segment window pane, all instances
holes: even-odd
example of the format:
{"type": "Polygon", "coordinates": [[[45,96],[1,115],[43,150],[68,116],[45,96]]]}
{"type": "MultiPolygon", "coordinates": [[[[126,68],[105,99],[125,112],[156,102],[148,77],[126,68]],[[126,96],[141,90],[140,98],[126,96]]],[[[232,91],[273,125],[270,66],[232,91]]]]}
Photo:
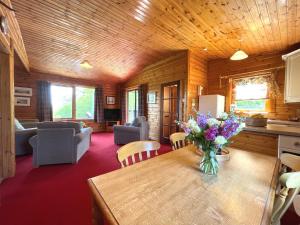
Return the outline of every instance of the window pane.
{"type": "Polygon", "coordinates": [[[51,87],[51,93],[53,112],[53,118],[58,119],[63,119],[61,118],[67,119],[72,118],[72,87],[57,86],[53,85],[51,87]]]}
{"type": "Polygon", "coordinates": [[[251,84],[241,85],[237,85],[235,91],[236,89],[236,100],[256,99],[258,99],[267,98],[267,84],[265,83],[261,83],[263,84],[251,84]]]}
{"type": "Polygon", "coordinates": [[[236,101],[236,109],[239,110],[259,111],[266,111],[266,101],[265,99],[261,99],[259,100],[240,100],[236,101]]]}
{"type": "Polygon", "coordinates": [[[76,119],[93,119],[94,117],[94,97],[95,89],[93,88],[76,87],[76,119]]]}
{"type": "Polygon", "coordinates": [[[131,90],[133,91],[128,91],[127,108],[127,122],[132,122],[138,115],[138,91],[136,90],[131,90]]]}

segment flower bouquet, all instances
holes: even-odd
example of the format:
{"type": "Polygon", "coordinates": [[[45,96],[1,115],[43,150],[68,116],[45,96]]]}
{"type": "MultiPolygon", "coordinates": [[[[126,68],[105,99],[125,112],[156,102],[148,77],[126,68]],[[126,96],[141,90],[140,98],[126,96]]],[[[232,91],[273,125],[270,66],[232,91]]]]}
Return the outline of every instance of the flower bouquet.
{"type": "Polygon", "coordinates": [[[232,137],[236,135],[241,131],[244,126],[243,120],[233,114],[223,113],[218,119],[211,117],[208,113],[207,115],[198,113],[196,118],[191,117],[187,122],[178,122],[178,123],[186,134],[186,139],[190,141],[200,148],[201,148],[204,153],[200,163],[200,169],[203,173],[214,175],[218,173],[219,164],[216,158],[216,154],[225,146],[230,143],[229,140],[232,137]]]}

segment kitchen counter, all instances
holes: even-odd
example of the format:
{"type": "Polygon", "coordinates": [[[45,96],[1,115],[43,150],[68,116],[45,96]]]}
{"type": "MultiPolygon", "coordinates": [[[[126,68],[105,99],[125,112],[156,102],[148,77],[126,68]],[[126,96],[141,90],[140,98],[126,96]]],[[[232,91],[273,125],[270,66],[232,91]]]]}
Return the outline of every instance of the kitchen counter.
{"type": "Polygon", "coordinates": [[[269,124],[265,127],[257,127],[247,126],[243,129],[244,131],[260,133],[269,134],[279,135],[294,136],[300,137],[300,127],[298,126],[289,125],[277,124],[269,124]]]}

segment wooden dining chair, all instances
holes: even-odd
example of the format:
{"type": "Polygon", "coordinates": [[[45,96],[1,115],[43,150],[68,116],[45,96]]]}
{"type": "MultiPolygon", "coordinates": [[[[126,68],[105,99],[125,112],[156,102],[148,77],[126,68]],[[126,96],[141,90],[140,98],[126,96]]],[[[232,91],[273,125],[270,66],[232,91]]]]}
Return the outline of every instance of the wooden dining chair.
{"type": "MultiPolygon", "coordinates": [[[[300,157],[292,154],[286,153],[282,153],[280,158],[282,165],[282,170],[283,174],[279,177],[279,185],[282,187],[279,193],[276,197],[273,209],[272,217],[271,222],[272,225],[279,225],[281,218],[293,202],[296,199],[298,204],[297,196],[300,190],[300,157]],[[292,172],[286,172],[288,168],[292,170],[292,172]]],[[[294,202],[294,206],[295,204],[297,202],[294,202]]]]}
{"type": "Polygon", "coordinates": [[[298,216],[300,216],[300,195],[299,194],[295,196],[293,203],[295,211],[298,216]]]}
{"type": "Polygon", "coordinates": [[[286,171],[287,167],[288,168],[292,169],[292,171],[300,171],[300,156],[299,156],[292,154],[288,153],[284,153],[280,155],[280,159],[282,164],[282,171],[286,171]]]}
{"type": "Polygon", "coordinates": [[[185,146],[186,146],[186,142],[185,137],[186,139],[186,134],[183,132],[176,132],[178,133],[174,133],[170,135],[170,140],[172,147],[173,150],[176,150],[185,146]]]}
{"type": "Polygon", "coordinates": [[[279,195],[276,196],[272,214],[271,223],[273,225],[280,225],[280,220],[281,218],[293,202],[294,199],[299,192],[300,190],[300,172],[289,172],[281,175],[279,179],[279,183],[280,183],[282,187],[280,191],[279,195]]]}
{"type": "Polygon", "coordinates": [[[129,160],[127,159],[131,158],[132,164],[136,163],[135,156],[137,153],[139,157],[139,161],[143,161],[142,152],[147,152],[147,159],[150,158],[150,153],[151,151],[155,151],[155,155],[158,155],[158,152],[157,152],[160,147],[160,143],[159,143],[155,141],[136,141],[127,144],[121,147],[117,152],[117,157],[122,167],[130,166],[129,165],[129,160]]]}

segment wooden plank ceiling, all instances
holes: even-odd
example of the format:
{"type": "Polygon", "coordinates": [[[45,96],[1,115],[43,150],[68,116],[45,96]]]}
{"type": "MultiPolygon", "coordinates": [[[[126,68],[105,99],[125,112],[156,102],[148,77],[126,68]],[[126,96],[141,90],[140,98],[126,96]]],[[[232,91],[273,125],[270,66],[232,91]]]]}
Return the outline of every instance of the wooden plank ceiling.
{"type": "Polygon", "coordinates": [[[145,66],[175,51],[186,49],[191,49],[203,51],[203,56],[209,59],[230,57],[236,49],[240,47],[239,39],[242,39],[241,46],[248,54],[264,54],[272,52],[279,52],[300,41],[300,0],[177,0],[59,0],[12,0],[21,29],[32,69],[44,72],[59,74],[67,76],[101,80],[108,78],[113,81],[121,81],[138,72],[145,66]],[[88,60],[94,67],[89,70],[83,70],[79,65],[82,60],[88,60]],[[207,51],[202,50],[207,47],[207,51]]]}

